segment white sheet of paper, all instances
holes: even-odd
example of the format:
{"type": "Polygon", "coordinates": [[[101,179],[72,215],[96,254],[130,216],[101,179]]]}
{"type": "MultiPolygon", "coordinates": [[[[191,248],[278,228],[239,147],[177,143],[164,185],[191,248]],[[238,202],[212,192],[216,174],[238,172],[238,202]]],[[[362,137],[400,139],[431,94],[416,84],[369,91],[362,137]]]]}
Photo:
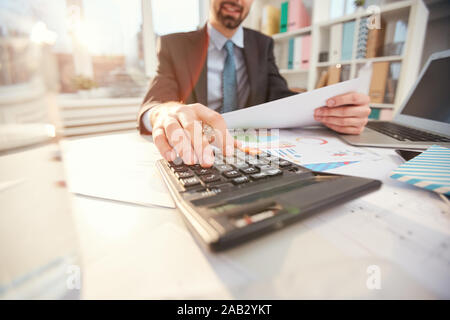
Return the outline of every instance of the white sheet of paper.
{"type": "Polygon", "coordinates": [[[106,199],[148,206],[159,206],[175,208],[175,205],[160,175],[155,166],[155,162],[161,157],[154,144],[141,137],[136,133],[130,134],[120,134],[81,139],[72,141],[65,141],[63,145],[65,163],[67,170],[69,190],[73,193],[106,199]]]}
{"type": "Polygon", "coordinates": [[[360,70],[358,78],[353,79],[318,89],[251,107],[226,113],[222,115],[227,123],[227,127],[232,129],[239,128],[292,128],[309,126],[320,124],[314,120],[313,116],[315,108],[325,106],[328,99],[335,96],[351,92],[368,93],[372,71],[371,65],[367,64],[360,70]]]}

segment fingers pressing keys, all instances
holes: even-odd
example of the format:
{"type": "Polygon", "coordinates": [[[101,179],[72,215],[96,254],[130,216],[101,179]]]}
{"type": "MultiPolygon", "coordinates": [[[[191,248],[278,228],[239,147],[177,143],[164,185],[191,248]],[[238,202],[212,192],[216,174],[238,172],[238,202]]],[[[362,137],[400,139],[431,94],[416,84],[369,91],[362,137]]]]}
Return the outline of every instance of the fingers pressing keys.
{"type": "Polygon", "coordinates": [[[209,168],[205,168],[198,164],[192,165],[187,165],[180,161],[169,162],[169,166],[180,183],[187,192],[198,192],[209,191],[220,192],[225,189],[235,186],[245,185],[249,183],[255,183],[269,178],[283,175],[283,170],[289,170],[292,165],[290,162],[270,155],[266,153],[262,153],[256,156],[250,155],[236,148],[233,156],[224,156],[220,151],[216,151],[214,165],[209,168]]]}

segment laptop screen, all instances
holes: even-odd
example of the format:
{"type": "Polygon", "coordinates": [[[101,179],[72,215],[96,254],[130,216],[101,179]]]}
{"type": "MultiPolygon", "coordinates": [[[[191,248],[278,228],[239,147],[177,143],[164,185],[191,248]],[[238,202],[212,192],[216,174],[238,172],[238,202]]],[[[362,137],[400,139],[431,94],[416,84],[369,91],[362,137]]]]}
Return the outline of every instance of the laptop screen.
{"type": "Polygon", "coordinates": [[[450,90],[449,86],[450,80],[450,57],[445,57],[432,61],[423,75],[402,111],[401,114],[447,123],[450,123],[450,90]]]}

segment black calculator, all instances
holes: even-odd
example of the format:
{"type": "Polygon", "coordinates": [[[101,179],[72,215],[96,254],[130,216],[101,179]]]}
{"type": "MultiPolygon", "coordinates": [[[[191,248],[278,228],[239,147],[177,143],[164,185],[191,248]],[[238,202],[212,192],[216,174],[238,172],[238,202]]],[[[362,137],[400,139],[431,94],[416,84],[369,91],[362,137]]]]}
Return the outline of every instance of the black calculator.
{"type": "Polygon", "coordinates": [[[249,154],[239,149],[235,149],[234,156],[225,156],[215,149],[215,162],[211,168],[203,168],[199,164],[186,165],[179,158],[172,162],[158,160],[157,165],[170,192],[186,223],[196,237],[213,251],[229,248],[271,231],[276,230],[307,217],[328,207],[350,200],[381,187],[381,181],[371,179],[312,171],[306,168],[265,152],[257,154],[249,154]]]}

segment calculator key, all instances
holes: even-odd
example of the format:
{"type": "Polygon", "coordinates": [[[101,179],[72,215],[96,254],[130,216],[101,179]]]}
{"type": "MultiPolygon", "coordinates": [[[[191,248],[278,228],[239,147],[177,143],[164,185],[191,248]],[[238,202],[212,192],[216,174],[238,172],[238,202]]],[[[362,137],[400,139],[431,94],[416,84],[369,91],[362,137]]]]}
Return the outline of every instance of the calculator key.
{"type": "Polygon", "coordinates": [[[273,167],[267,164],[262,164],[264,165],[255,165],[255,167],[259,169],[261,171],[272,169],[273,167]]]}
{"type": "Polygon", "coordinates": [[[246,162],[251,165],[258,166],[265,165],[269,163],[268,161],[262,159],[258,159],[254,158],[255,159],[250,159],[246,162]]]}
{"type": "Polygon", "coordinates": [[[265,152],[262,152],[256,156],[259,159],[265,159],[270,160],[270,158],[274,158],[275,157],[270,154],[265,152]]]}
{"type": "Polygon", "coordinates": [[[241,175],[237,170],[233,170],[225,172],[224,171],[223,175],[228,178],[233,178],[237,177],[241,175]]]}
{"type": "Polygon", "coordinates": [[[248,177],[244,176],[239,176],[241,177],[234,178],[232,181],[233,184],[236,185],[246,183],[250,181],[248,177]]]}
{"type": "Polygon", "coordinates": [[[204,175],[213,173],[214,172],[210,169],[204,168],[199,168],[201,169],[196,169],[195,172],[197,175],[204,175]]]}
{"type": "Polygon", "coordinates": [[[261,173],[257,173],[250,176],[253,180],[260,180],[265,178],[268,176],[263,172],[259,172],[261,173]]]}
{"type": "Polygon", "coordinates": [[[247,167],[249,168],[244,168],[239,170],[245,174],[252,174],[257,173],[260,171],[254,167],[247,167]]]}
{"type": "Polygon", "coordinates": [[[233,167],[230,165],[225,164],[221,165],[215,165],[214,167],[221,172],[223,172],[233,170],[233,167]]]}
{"type": "Polygon", "coordinates": [[[178,157],[173,161],[168,162],[168,164],[171,168],[179,166],[184,166],[184,164],[181,158],[178,157]]]}
{"type": "Polygon", "coordinates": [[[280,169],[272,168],[273,169],[265,170],[264,172],[266,175],[271,176],[277,176],[282,174],[282,171],[280,169]]]}
{"type": "Polygon", "coordinates": [[[288,161],[280,159],[278,162],[277,162],[273,164],[277,164],[279,167],[283,168],[291,166],[291,163],[288,161]]]}
{"type": "Polygon", "coordinates": [[[180,179],[181,184],[185,187],[189,187],[194,186],[200,184],[200,180],[196,177],[190,177],[192,178],[180,179]]]}
{"type": "Polygon", "coordinates": [[[183,166],[176,166],[172,167],[172,169],[175,173],[179,172],[183,172],[188,171],[188,167],[185,165],[181,165],[183,166]]]}
{"type": "Polygon", "coordinates": [[[246,162],[242,161],[240,161],[236,163],[235,162],[234,167],[237,169],[244,169],[249,167],[249,166],[246,162]]]}
{"type": "Polygon", "coordinates": [[[183,171],[181,172],[176,172],[175,174],[179,179],[184,178],[189,178],[194,176],[194,174],[190,171],[183,171]]]}
{"type": "Polygon", "coordinates": [[[220,175],[212,173],[210,174],[204,175],[200,177],[200,178],[203,182],[208,183],[217,181],[221,179],[220,175]]]}

